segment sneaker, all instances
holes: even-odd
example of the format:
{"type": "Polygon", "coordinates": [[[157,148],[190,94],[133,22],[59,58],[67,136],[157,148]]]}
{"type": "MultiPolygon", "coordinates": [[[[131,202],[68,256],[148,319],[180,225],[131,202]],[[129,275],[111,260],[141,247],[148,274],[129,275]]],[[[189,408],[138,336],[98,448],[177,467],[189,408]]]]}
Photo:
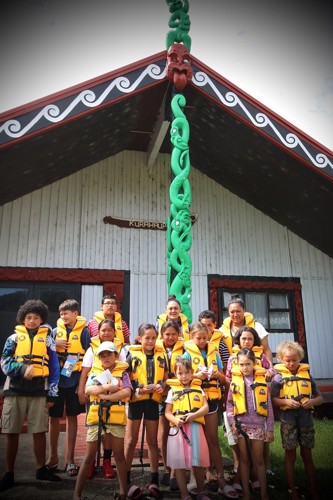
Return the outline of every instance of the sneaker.
{"type": "Polygon", "coordinates": [[[0,492],[5,491],[8,489],[13,487],[15,483],[14,478],[14,473],[12,472],[6,472],[0,481],[0,492]]]}
{"type": "Polygon", "coordinates": [[[103,462],[103,475],[104,479],[110,479],[114,478],[115,474],[114,470],[109,459],[104,459],[103,462]]]}
{"type": "Polygon", "coordinates": [[[53,473],[52,471],[47,468],[47,466],[44,466],[36,470],[36,478],[37,480],[41,480],[48,481],[57,482],[61,481],[61,478],[53,473]]]}
{"type": "Polygon", "coordinates": [[[271,469],[267,469],[266,471],[266,475],[269,476],[274,477],[275,475],[275,474],[271,469]]]}

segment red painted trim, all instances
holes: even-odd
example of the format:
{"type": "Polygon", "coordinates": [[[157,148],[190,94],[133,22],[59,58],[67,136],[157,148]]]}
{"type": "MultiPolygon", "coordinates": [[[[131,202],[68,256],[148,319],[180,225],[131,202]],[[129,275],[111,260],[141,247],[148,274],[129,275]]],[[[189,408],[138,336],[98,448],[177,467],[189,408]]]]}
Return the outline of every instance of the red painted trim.
{"type": "Polygon", "coordinates": [[[326,392],[333,393],[333,385],[321,385],[320,382],[317,381],[317,385],[321,393],[322,392],[326,392]]]}
{"type": "Polygon", "coordinates": [[[120,271],[88,269],[65,269],[43,268],[31,268],[9,267],[0,267],[0,280],[7,281],[36,281],[59,282],[88,283],[102,283],[111,282],[124,283],[124,272],[120,271]]]}

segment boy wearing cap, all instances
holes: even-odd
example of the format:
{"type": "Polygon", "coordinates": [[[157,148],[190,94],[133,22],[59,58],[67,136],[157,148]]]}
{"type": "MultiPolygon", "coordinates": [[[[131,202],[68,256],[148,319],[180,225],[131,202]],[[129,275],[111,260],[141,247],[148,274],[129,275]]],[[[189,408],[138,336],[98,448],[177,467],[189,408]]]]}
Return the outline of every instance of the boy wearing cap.
{"type": "Polygon", "coordinates": [[[100,431],[102,438],[106,434],[110,434],[113,452],[117,468],[120,492],[114,497],[119,500],[126,499],[127,487],[127,468],[124,455],[124,440],[127,417],[125,411],[125,401],[131,396],[132,386],[127,372],[128,364],[118,360],[118,349],[114,343],[106,341],[101,344],[96,352],[104,370],[102,373],[95,374],[92,368],[86,384],[85,393],[91,399],[87,419],[88,430],[86,440],[87,444],[86,453],[77,478],[73,500],[80,500],[83,487],[88,475],[91,465],[95,460],[98,444],[98,434],[100,431]]]}

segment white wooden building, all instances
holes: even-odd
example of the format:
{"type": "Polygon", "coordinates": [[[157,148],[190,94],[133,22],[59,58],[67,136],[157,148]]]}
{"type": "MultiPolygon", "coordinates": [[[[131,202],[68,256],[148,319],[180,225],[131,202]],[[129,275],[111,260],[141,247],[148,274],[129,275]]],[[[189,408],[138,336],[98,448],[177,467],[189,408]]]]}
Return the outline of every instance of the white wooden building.
{"type": "MultiPolygon", "coordinates": [[[[14,327],[17,308],[28,298],[40,297],[50,306],[52,323],[56,317],[57,306],[64,298],[75,297],[80,301],[82,314],[89,318],[98,307],[104,291],[116,291],[122,312],[134,337],[141,322],[155,322],[157,314],[164,311],[167,297],[166,268],[166,231],[137,227],[133,221],[156,221],[164,223],[169,213],[170,149],[168,133],[154,150],[158,122],[169,123],[165,101],[170,90],[162,68],[166,58],[164,52],[131,66],[0,116],[0,157],[2,176],[0,216],[0,338],[1,346],[14,327]],[[130,219],[131,228],[107,223],[106,217],[130,219]],[[130,83],[125,94],[116,81],[126,77],[130,83]],[[83,92],[89,89],[95,92],[89,103],[83,92]],[[50,104],[57,107],[52,116],[50,104]]],[[[269,339],[273,352],[281,340],[292,338],[300,341],[306,349],[312,373],[317,379],[333,379],[333,365],[331,361],[333,334],[333,231],[331,218],[333,195],[332,182],[333,154],[206,68],[195,59],[193,83],[184,92],[189,106],[192,204],[191,213],[199,215],[192,228],[193,244],[190,253],[193,265],[191,306],[194,321],[202,309],[213,308],[221,323],[229,295],[232,291],[244,294],[248,307],[271,333],[269,339]],[[205,74],[207,90],[199,82],[199,73],[205,74]],[[289,136],[293,134],[299,142],[293,146],[289,136]],[[258,111],[266,118],[265,126],[258,117],[258,111]],[[214,86],[219,94],[212,95],[214,86]]]]}

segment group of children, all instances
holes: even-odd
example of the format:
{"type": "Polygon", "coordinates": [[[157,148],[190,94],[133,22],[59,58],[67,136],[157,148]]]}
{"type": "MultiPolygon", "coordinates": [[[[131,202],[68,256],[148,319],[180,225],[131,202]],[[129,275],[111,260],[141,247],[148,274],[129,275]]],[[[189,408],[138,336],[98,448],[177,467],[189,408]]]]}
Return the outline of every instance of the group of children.
{"type": "Polygon", "coordinates": [[[165,468],[164,483],[178,487],[181,500],[189,500],[195,488],[198,500],[206,500],[211,497],[204,491],[205,479],[215,482],[219,493],[228,498],[250,498],[250,480],[259,484],[261,499],[268,499],[266,477],[265,448],[274,438],[274,418],[272,403],[281,410],[281,434],[285,455],[285,469],[291,498],[298,499],[294,478],[296,448],[299,442],[313,498],[318,498],[311,450],[314,446],[313,407],[322,403],[322,398],[309,372],[309,366],[301,361],[305,355],[302,347],[294,342],[283,342],[277,349],[278,364],[273,367],[265,355],[257,331],[249,326],[240,327],[234,338],[232,353],[224,346],[222,332],[216,329],[215,316],[212,311],[203,311],[193,326],[180,316],[180,305],[174,297],[178,314],[161,315],[156,325],[148,323],[141,324],[135,342],[128,346],[129,330],[116,309],[115,297],[108,295],[102,298],[102,308],[88,324],[80,315],[77,301],[68,300],[60,305],[57,327],[52,331],[47,324],[47,306],[38,300],[28,301],[18,311],[16,332],[6,340],[1,359],[1,368],[7,377],[4,388],[4,403],[1,424],[6,437],[6,472],[0,483],[0,492],[14,485],[14,467],[23,420],[27,416],[29,431],[33,433],[34,447],[37,462],[36,479],[57,481],[59,421],[66,407],[67,431],[66,473],[77,476],[73,500],[80,500],[86,479],[94,475],[96,455],[103,446],[103,476],[107,479],[114,477],[111,454],[115,460],[119,485],[118,500],[142,498],[146,489],[150,496],[160,498],[158,469],[159,461],[158,434],[160,432],[161,452],[165,468]],[[218,430],[221,401],[225,401],[226,411],[225,420],[232,433],[234,453],[239,462],[239,474],[231,486],[225,482],[222,455],[218,440],[218,430]],[[150,466],[150,480],[145,487],[131,483],[131,467],[142,421],[144,426],[150,466]],[[77,426],[77,416],[87,408],[86,454],[80,468],[75,464],[74,455],[77,426]],[[46,462],[46,433],[49,427],[50,455],[46,462]],[[186,479],[186,470],[190,470],[189,485],[186,479]]]}

